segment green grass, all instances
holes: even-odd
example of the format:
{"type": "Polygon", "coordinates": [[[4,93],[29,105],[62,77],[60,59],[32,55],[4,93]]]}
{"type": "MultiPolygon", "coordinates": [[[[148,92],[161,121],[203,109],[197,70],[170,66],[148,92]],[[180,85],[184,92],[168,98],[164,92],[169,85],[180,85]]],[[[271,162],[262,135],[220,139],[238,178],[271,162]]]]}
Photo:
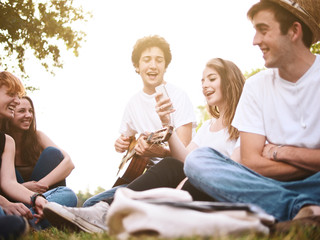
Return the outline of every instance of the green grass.
{"type": "MultiPolygon", "coordinates": [[[[210,237],[199,237],[177,238],[174,240],[316,240],[320,239],[320,226],[311,226],[299,227],[293,226],[288,233],[282,234],[274,234],[270,236],[260,236],[253,234],[249,234],[241,236],[236,237],[232,236],[216,238],[210,237]]],[[[64,240],[90,240],[95,239],[100,240],[116,240],[116,238],[111,236],[111,238],[107,233],[101,234],[91,234],[83,232],[77,233],[67,231],[60,231],[55,228],[51,228],[46,230],[37,232],[31,232],[25,236],[20,239],[27,240],[55,240],[59,239],[64,240]]],[[[131,237],[130,239],[135,240],[141,239],[150,240],[159,240],[162,238],[148,236],[131,237]]]]}

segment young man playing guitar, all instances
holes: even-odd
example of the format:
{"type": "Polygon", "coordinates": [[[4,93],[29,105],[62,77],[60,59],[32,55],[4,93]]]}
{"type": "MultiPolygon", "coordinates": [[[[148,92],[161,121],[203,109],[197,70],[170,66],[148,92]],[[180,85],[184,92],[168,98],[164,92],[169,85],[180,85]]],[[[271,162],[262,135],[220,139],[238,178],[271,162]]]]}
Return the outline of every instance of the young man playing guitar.
{"type": "MultiPolygon", "coordinates": [[[[185,93],[171,84],[164,81],[164,74],[172,58],[169,45],[164,38],[157,36],[149,36],[138,40],[133,48],[132,57],[132,61],[136,72],[141,76],[143,83],[143,89],[134,95],[129,101],[126,107],[120,127],[120,136],[115,142],[115,147],[116,151],[121,153],[128,150],[132,136],[148,135],[148,133],[156,133],[163,129],[163,125],[156,111],[156,87],[164,84],[173,107],[176,111],[171,114],[171,121],[170,125],[174,127],[176,134],[183,144],[186,146],[191,142],[193,130],[196,125],[196,120],[193,108],[191,102],[185,93]]],[[[51,209],[47,208],[46,215],[50,220],[51,224],[57,227],[62,226],[68,226],[69,229],[82,230],[89,232],[96,232],[107,231],[107,227],[100,215],[106,213],[108,209],[108,203],[101,201],[112,197],[118,188],[126,186],[128,184],[123,184],[101,193],[87,200],[83,206],[86,207],[94,205],[94,207],[88,208],[65,208],[61,206],[54,205],[57,209],[62,218],[57,218],[55,212],[51,209]]],[[[165,157],[170,156],[170,150],[162,145],[149,143],[147,137],[139,137],[134,148],[136,156],[143,157],[148,157],[154,164],[165,157]]]]}
{"type": "MultiPolygon", "coordinates": [[[[133,49],[131,59],[136,72],[140,75],[143,83],[143,88],[130,99],[125,109],[120,127],[120,136],[115,142],[115,147],[116,151],[122,153],[128,150],[131,141],[130,139],[134,136],[138,138],[136,143],[134,149],[137,157],[146,157],[150,159],[150,165],[155,164],[165,157],[170,155],[170,149],[158,144],[148,143],[146,137],[138,137],[142,134],[155,132],[163,128],[161,121],[156,111],[155,88],[160,85],[164,84],[171,100],[176,111],[171,116],[172,124],[178,136],[186,147],[191,141],[193,131],[196,125],[196,119],[191,102],[186,93],[164,80],[164,75],[167,68],[171,61],[172,57],[170,47],[164,38],[155,35],[142,38],[137,41],[133,49]]],[[[113,196],[117,188],[116,187],[94,196],[86,201],[83,206],[91,206],[102,200],[113,196]]],[[[126,185],[119,185],[121,187],[126,185]]]]}

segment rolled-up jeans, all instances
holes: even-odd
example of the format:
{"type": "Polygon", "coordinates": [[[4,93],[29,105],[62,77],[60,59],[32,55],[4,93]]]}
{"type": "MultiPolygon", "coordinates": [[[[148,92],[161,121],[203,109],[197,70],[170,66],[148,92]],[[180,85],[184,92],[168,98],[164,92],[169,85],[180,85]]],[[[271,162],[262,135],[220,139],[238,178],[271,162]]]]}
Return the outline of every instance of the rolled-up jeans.
{"type": "MultiPolygon", "coordinates": [[[[69,207],[76,207],[78,199],[75,193],[70,188],[61,186],[48,191],[43,194],[49,202],[55,202],[61,205],[69,207]]],[[[35,224],[35,217],[33,220],[28,222],[36,229],[39,230],[44,229],[50,226],[50,223],[45,219],[41,220],[39,223],[35,224]]],[[[35,213],[33,207],[29,206],[32,213],[33,214],[35,213]]]]}
{"type": "Polygon", "coordinates": [[[284,182],[265,177],[234,161],[215,150],[208,147],[203,147],[195,150],[187,156],[184,166],[185,173],[191,183],[197,188],[219,201],[228,202],[250,203],[259,206],[269,214],[273,215],[278,221],[282,221],[291,220],[304,205],[320,205],[320,172],[314,174],[302,180],[284,182]]]}

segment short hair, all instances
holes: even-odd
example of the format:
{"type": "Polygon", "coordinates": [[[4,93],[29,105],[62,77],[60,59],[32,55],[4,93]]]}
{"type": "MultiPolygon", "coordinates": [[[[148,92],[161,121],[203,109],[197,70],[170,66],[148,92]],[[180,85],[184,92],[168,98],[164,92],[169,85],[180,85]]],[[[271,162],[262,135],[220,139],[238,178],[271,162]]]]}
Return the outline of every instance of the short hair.
{"type": "Polygon", "coordinates": [[[8,92],[11,93],[18,94],[20,98],[21,97],[25,94],[25,89],[19,78],[18,78],[9,72],[7,71],[3,71],[1,72],[0,73],[0,87],[4,86],[8,87],[8,92]]]}
{"type": "Polygon", "coordinates": [[[167,68],[170,63],[172,59],[172,57],[170,47],[168,43],[164,38],[157,35],[152,35],[154,36],[150,36],[144,37],[138,40],[137,41],[133,48],[132,55],[131,59],[134,67],[139,67],[139,62],[142,52],[152,47],[156,47],[160,48],[163,52],[165,60],[165,68],[167,68]]]}
{"type": "MultiPolygon", "coordinates": [[[[239,134],[238,130],[231,125],[243,88],[245,81],[245,77],[237,66],[232,61],[226,60],[219,58],[215,58],[207,61],[206,67],[210,68],[214,70],[219,74],[221,81],[221,87],[222,97],[226,103],[227,107],[223,117],[223,122],[228,128],[228,132],[230,136],[229,139],[234,140],[238,138],[239,134]]],[[[213,117],[218,118],[220,117],[220,113],[217,106],[207,106],[209,112],[213,117]]]]}
{"type": "Polygon", "coordinates": [[[298,22],[301,24],[303,33],[303,42],[306,47],[309,48],[311,47],[313,39],[313,34],[310,28],[299,18],[286,9],[274,2],[268,1],[260,1],[252,6],[249,10],[247,14],[248,18],[252,21],[255,15],[259,12],[263,10],[269,10],[273,12],[276,20],[280,25],[280,29],[282,34],[287,34],[288,30],[292,26],[294,22],[298,22]]]}

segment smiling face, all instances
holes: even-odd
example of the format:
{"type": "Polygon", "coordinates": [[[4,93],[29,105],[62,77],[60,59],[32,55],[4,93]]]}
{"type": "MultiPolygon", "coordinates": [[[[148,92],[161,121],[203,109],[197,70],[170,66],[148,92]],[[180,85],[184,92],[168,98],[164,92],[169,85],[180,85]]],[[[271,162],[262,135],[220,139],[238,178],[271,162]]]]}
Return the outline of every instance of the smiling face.
{"type": "Polygon", "coordinates": [[[27,99],[23,98],[20,101],[20,103],[16,108],[13,120],[12,121],[12,125],[16,128],[22,130],[28,130],[30,127],[34,118],[34,111],[31,104],[30,103],[27,99]]]}
{"type": "Polygon", "coordinates": [[[3,84],[0,88],[0,118],[13,118],[14,114],[14,111],[17,105],[19,105],[20,102],[17,93],[10,93],[8,87],[4,85],[3,84]]]}
{"type": "Polygon", "coordinates": [[[212,68],[208,67],[206,67],[203,72],[202,84],[202,88],[203,94],[205,97],[208,105],[211,106],[217,106],[218,108],[222,108],[224,103],[221,87],[221,78],[217,71],[212,68]]]}
{"type": "Polygon", "coordinates": [[[262,52],[265,62],[265,66],[269,68],[280,68],[286,66],[288,59],[290,62],[290,54],[291,50],[290,48],[291,44],[290,43],[288,34],[282,34],[280,28],[280,24],[276,20],[272,11],[268,10],[260,11],[254,16],[252,21],[256,31],[253,42],[254,45],[258,45],[262,52]]]}
{"type": "Polygon", "coordinates": [[[155,87],[158,86],[164,82],[163,78],[166,70],[165,63],[164,53],[163,52],[160,48],[156,47],[151,47],[142,52],[139,62],[139,66],[136,68],[136,72],[139,73],[143,81],[144,86],[143,91],[148,94],[152,94],[155,93],[155,87]]]}

